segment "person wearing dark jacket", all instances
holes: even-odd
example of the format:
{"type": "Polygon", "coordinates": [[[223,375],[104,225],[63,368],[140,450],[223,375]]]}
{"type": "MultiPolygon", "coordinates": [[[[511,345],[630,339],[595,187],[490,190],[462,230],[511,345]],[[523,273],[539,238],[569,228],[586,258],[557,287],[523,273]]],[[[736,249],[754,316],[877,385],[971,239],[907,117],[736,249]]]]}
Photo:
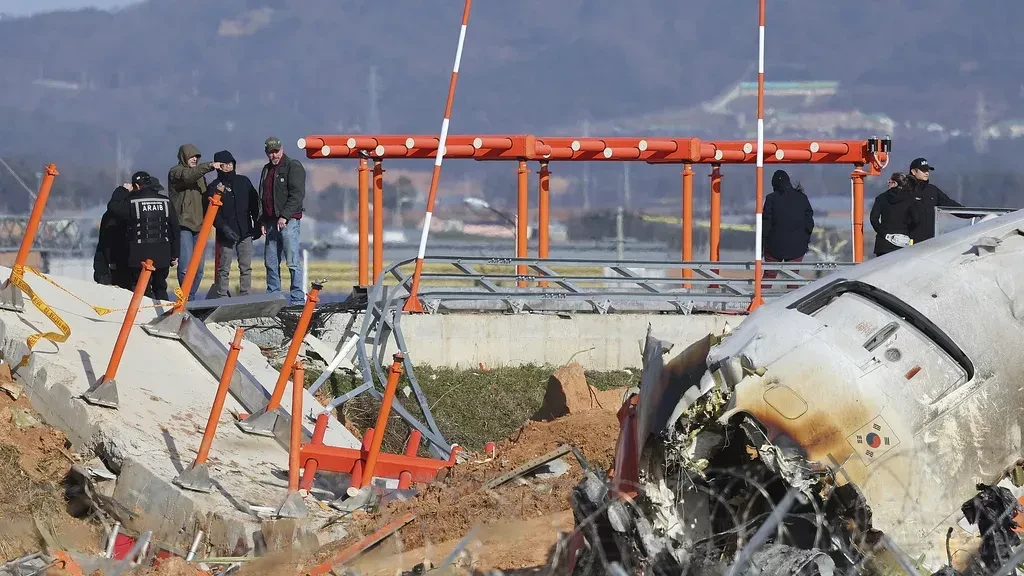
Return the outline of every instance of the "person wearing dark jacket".
{"type": "Polygon", "coordinates": [[[163,186],[147,172],[135,172],[132,178],[132,192],[122,199],[112,199],[108,205],[108,210],[126,223],[126,240],[128,248],[127,263],[133,288],[138,281],[144,261],[151,260],[155,269],[152,273],[146,296],[169,302],[167,279],[170,267],[177,264],[180,250],[180,228],[176,212],[168,197],[161,193],[163,186]]]}
{"type": "Polygon", "coordinates": [[[210,191],[220,191],[222,204],[217,213],[215,220],[217,258],[216,281],[217,297],[225,297],[229,295],[229,281],[232,259],[237,258],[239,266],[240,291],[238,295],[248,295],[251,290],[251,267],[253,252],[253,242],[262,236],[260,221],[260,202],[258,193],[248,177],[235,172],[235,160],[232,154],[227,150],[218,152],[214,156],[214,161],[221,165],[221,169],[217,171],[217,177],[209,186],[210,191]]]}
{"type": "MultiPolygon", "coordinates": [[[[783,170],[777,170],[773,175],[771,183],[774,190],[765,197],[762,213],[762,237],[765,262],[801,262],[808,249],[811,235],[814,229],[813,210],[801,186],[792,184],[788,173],[783,170]]],[[[766,279],[775,279],[778,271],[763,271],[762,277],[766,279]]]]}
{"type": "Polygon", "coordinates": [[[205,175],[221,167],[217,162],[200,162],[201,156],[200,150],[194,144],[185,144],[179,147],[177,155],[177,164],[170,169],[168,175],[168,194],[173,207],[180,220],[181,233],[179,250],[181,257],[177,267],[177,276],[179,285],[183,283],[193,252],[197,253],[200,263],[189,296],[190,300],[194,299],[202,279],[205,259],[205,246],[195,246],[207,205],[207,185],[205,175]]]}
{"type": "MultiPolygon", "coordinates": [[[[908,188],[916,202],[915,211],[918,216],[919,220],[909,233],[915,244],[935,236],[935,210],[936,206],[951,207],[963,207],[960,203],[953,200],[935,185],[930,183],[930,172],[936,169],[924,158],[917,158],[910,164],[910,173],[908,177],[908,188]]],[[[958,217],[970,218],[970,214],[958,217]]]]}
{"type": "Polygon", "coordinates": [[[265,152],[269,161],[264,167],[260,178],[259,193],[261,197],[262,221],[262,230],[266,237],[264,256],[267,276],[267,292],[281,292],[280,262],[284,256],[290,275],[289,305],[303,304],[305,297],[299,267],[300,222],[303,212],[306,173],[300,162],[284,154],[280,140],[271,136],[265,142],[265,152]]]}
{"type": "Polygon", "coordinates": [[[870,223],[876,234],[874,249],[874,255],[880,256],[913,244],[910,233],[918,224],[917,201],[908,188],[908,179],[906,175],[896,172],[890,176],[887,190],[876,197],[870,213],[870,223]]]}
{"type": "MultiPolygon", "coordinates": [[[[123,288],[134,289],[129,285],[130,279],[126,273],[127,269],[127,251],[125,222],[108,210],[102,215],[99,227],[98,240],[94,258],[94,281],[99,284],[117,286],[123,288]]],[[[113,191],[110,202],[123,201],[130,192],[131,184],[127,182],[113,191]]]]}

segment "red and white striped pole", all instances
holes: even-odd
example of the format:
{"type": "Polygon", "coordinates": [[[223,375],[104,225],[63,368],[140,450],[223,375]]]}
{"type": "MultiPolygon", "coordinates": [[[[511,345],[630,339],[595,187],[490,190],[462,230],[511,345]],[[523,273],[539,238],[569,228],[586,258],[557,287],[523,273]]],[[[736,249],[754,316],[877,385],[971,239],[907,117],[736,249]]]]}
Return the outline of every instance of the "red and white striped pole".
{"type": "Polygon", "coordinates": [[[437,190],[449,127],[452,106],[470,13],[472,0],[465,0],[459,39],[451,78],[433,171],[428,196],[426,210],[416,263],[409,296],[403,309],[407,312],[423,312],[423,307],[418,298],[418,292],[429,231],[437,190]]]}
{"type": "Polygon", "coordinates": [[[752,312],[763,303],[762,293],[763,259],[762,233],[763,227],[762,217],[764,166],[763,168],[764,152],[764,59],[765,35],[765,0],[759,0],[759,33],[758,66],[757,111],[757,146],[756,161],[755,244],[754,296],[747,310],[752,312]]]}

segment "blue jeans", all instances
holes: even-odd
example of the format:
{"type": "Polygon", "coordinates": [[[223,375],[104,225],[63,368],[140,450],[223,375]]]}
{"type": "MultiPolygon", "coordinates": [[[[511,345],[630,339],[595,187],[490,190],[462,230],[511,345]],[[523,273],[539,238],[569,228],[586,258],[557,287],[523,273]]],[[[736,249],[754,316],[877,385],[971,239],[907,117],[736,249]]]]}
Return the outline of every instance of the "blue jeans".
{"type": "Polygon", "coordinates": [[[290,290],[288,296],[288,304],[304,304],[305,296],[301,286],[300,255],[300,219],[288,219],[284,228],[279,231],[275,222],[266,222],[267,231],[264,258],[267,274],[267,293],[281,292],[280,262],[283,256],[290,274],[290,290]]]}
{"type": "MultiPolygon", "coordinates": [[[[180,286],[183,281],[193,253],[196,249],[195,244],[197,233],[187,229],[182,228],[180,232],[180,253],[177,266],[177,279],[180,286]]],[[[200,263],[188,297],[190,301],[195,299],[196,294],[203,277],[205,258],[205,246],[200,248],[198,256],[200,263]]]]}

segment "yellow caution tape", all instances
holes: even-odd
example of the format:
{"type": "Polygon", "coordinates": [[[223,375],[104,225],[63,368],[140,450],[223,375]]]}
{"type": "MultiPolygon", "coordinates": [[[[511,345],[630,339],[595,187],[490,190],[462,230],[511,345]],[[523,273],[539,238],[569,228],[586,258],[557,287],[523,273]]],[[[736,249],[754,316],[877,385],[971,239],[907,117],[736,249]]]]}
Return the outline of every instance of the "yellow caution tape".
{"type": "Polygon", "coordinates": [[[41,312],[59,329],[61,333],[50,332],[31,334],[26,341],[30,353],[25,355],[20,361],[19,366],[27,365],[33,348],[42,338],[57,344],[66,342],[71,334],[70,326],[49,306],[40,298],[24,280],[24,266],[16,266],[13,270],[9,282],[27,295],[35,307],[41,312]]]}
{"type": "MultiPolygon", "coordinates": [[[[25,269],[31,272],[92,309],[97,315],[102,316],[118,311],[125,311],[129,308],[121,308],[111,309],[90,304],[46,275],[31,267],[25,265],[25,269]]],[[[179,286],[179,288],[175,288],[174,293],[177,300],[175,304],[176,306],[184,299],[179,286]]],[[[156,308],[165,306],[165,304],[156,304],[148,306],[140,306],[139,309],[148,308],[156,308]]]]}

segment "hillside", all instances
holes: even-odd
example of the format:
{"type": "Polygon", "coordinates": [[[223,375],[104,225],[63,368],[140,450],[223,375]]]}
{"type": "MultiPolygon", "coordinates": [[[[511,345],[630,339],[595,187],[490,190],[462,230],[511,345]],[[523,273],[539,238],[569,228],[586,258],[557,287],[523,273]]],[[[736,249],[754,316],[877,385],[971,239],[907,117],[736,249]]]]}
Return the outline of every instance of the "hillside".
{"type": "MultiPolygon", "coordinates": [[[[114,166],[118,140],[127,165],[164,172],[178,144],[191,140],[207,152],[227,146],[240,158],[258,158],[264,137],[273,133],[288,143],[309,132],[358,132],[377,127],[386,132],[435,132],[438,127],[454,53],[462,2],[409,0],[374,2],[363,0],[153,0],[111,13],[93,9],[0,20],[0,49],[8,55],[0,82],[0,122],[7,137],[0,140],[0,155],[39,158],[66,164],[114,166]],[[377,119],[370,117],[370,67],[377,75],[377,119]]],[[[753,80],[757,50],[756,3],[751,0],[631,0],[518,0],[514,2],[479,0],[474,3],[453,117],[453,132],[547,132],[577,127],[583,119],[612,119],[671,109],[694,109],[742,80],[753,80]]],[[[1024,2],[1004,0],[982,3],[963,0],[864,0],[855,4],[809,0],[769,1],[766,67],[769,80],[838,80],[841,88],[829,106],[886,114],[902,124],[936,122],[968,133],[976,126],[979,92],[984,97],[986,123],[1015,118],[1021,103],[1022,40],[1012,27],[1024,17],[1024,2]]]]}

